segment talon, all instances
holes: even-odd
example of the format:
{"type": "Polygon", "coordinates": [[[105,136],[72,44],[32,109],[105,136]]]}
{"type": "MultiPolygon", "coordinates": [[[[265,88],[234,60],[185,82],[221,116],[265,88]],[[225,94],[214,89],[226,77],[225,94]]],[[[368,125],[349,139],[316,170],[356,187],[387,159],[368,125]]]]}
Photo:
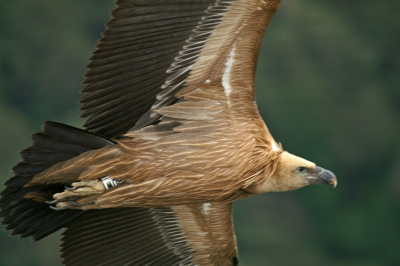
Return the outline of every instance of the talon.
{"type": "Polygon", "coordinates": [[[61,200],[60,199],[56,199],[52,201],[45,201],[46,204],[52,205],[57,203],[61,200]]]}
{"type": "Polygon", "coordinates": [[[65,190],[69,191],[73,191],[77,189],[77,187],[71,187],[65,186],[65,190]]]}
{"type": "Polygon", "coordinates": [[[52,210],[56,211],[60,211],[62,209],[59,207],[49,206],[52,210]]]}
{"type": "Polygon", "coordinates": [[[74,201],[76,200],[80,197],[68,197],[69,202],[75,206],[82,206],[82,204],[80,204],[74,201]]]}

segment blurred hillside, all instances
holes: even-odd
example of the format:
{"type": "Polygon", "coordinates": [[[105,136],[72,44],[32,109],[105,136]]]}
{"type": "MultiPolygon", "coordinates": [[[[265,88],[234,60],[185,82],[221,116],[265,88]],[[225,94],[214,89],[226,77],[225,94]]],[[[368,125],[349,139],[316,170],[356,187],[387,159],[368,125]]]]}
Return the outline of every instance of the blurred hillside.
{"type": "MultiPolygon", "coordinates": [[[[235,223],[242,266],[331,265],[359,266],[398,265],[400,258],[400,24],[400,1],[282,0],[282,4],[266,35],[259,59],[257,77],[257,99],[262,115],[275,138],[290,152],[308,159],[334,172],[338,178],[338,187],[312,186],[294,192],[264,194],[238,202],[235,206],[235,223]]],[[[38,131],[43,120],[53,120],[77,126],[84,124],[78,113],[82,76],[86,73],[85,67],[113,7],[113,1],[86,0],[82,1],[17,0],[0,2],[0,178],[1,184],[11,177],[9,169],[19,161],[18,151],[30,145],[29,134],[38,131]]],[[[59,265],[59,236],[52,236],[37,243],[12,237],[2,228],[0,235],[0,265],[59,265]]]]}

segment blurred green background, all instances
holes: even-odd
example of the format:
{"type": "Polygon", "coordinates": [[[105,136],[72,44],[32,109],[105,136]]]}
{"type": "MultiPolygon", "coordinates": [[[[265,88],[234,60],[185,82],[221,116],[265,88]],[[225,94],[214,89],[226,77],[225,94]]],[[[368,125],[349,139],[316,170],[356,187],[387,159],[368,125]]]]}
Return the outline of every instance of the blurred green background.
{"type": "MultiPolygon", "coordinates": [[[[286,150],[315,162],[322,167],[332,170],[338,176],[338,188],[328,186],[312,186],[293,192],[260,195],[235,203],[235,224],[242,266],[331,265],[400,265],[400,10],[400,1],[386,0],[379,1],[309,0],[282,0],[282,5],[272,22],[260,53],[257,75],[257,99],[260,110],[275,139],[281,142],[286,150]]],[[[19,161],[18,151],[30,145],[29,134],[38,131],[43,120],[53,120],[77,126],[83,125],[83,120],[78,118],[78,100],[86,64],[114,5],[113,1],[85,0],[54,1],[46,0],[2,0],[0,4],[0,180],[2,184],[12,175],[9,169],[19,161]]],[[[0,236],[0,265],[59,265],[59,234],[35,243],[9,236],[2,225],[0,236]]]]}

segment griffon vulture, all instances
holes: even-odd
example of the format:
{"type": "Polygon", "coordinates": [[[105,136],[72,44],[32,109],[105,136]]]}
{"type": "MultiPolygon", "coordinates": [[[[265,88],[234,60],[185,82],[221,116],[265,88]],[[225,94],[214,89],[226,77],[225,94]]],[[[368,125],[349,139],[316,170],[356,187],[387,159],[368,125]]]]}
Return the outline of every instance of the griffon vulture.
{"type": "Polygon", "coordinates": [[[237,250],[232,220],[232,202],[252,195],[272,191],[286,191],[300,188],[310,184],[337,184],[334,174],[286,151],[275,141],[258,112],[254,94],[254,78],[258,53],[263,36],[279,4],[280,0],[117,0],[115,9],[88,67],[82,103],[83,117],[88,117],[83,130],[53,122],[44,122],[43,131],[32,135],[33,145],[21,152],[23,160],[13,168],[15,176],[8,180],[0,202],[2,221],[12,233],[38,240],[62,228],[66,228],[63,235],[62,256],[66,265],[238,265],[237,250]]]}

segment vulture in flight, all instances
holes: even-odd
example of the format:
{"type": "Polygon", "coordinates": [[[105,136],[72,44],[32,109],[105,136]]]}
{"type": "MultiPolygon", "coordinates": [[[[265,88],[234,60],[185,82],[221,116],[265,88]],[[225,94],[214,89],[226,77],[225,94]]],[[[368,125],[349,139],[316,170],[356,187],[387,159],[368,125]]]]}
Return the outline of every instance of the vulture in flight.
{"type": "Polygon", "coordinates": [[[232,205],[234,201],[265,192],[294,190],[310,184],[337,184],[333,173],[286,151],[275,141],[258,112],[254,94],[256,62],[262,38],[279,4],[280,0],[117,0],[115,9],[88,67],[81,103],[82,117],[87,117],[84,130],[53,122],[44,122],[43,131],[32,135],[32,145],[21,152],[22,161],[13,168],[15,176],[7,181],[0,202],[2,222],[14,234],[39,240],[62,228],[66,228],[63,234],[62,255],[64,265],[216,265],[221,266],[238,265],[238,254],[232,220],[232,205]]]}

